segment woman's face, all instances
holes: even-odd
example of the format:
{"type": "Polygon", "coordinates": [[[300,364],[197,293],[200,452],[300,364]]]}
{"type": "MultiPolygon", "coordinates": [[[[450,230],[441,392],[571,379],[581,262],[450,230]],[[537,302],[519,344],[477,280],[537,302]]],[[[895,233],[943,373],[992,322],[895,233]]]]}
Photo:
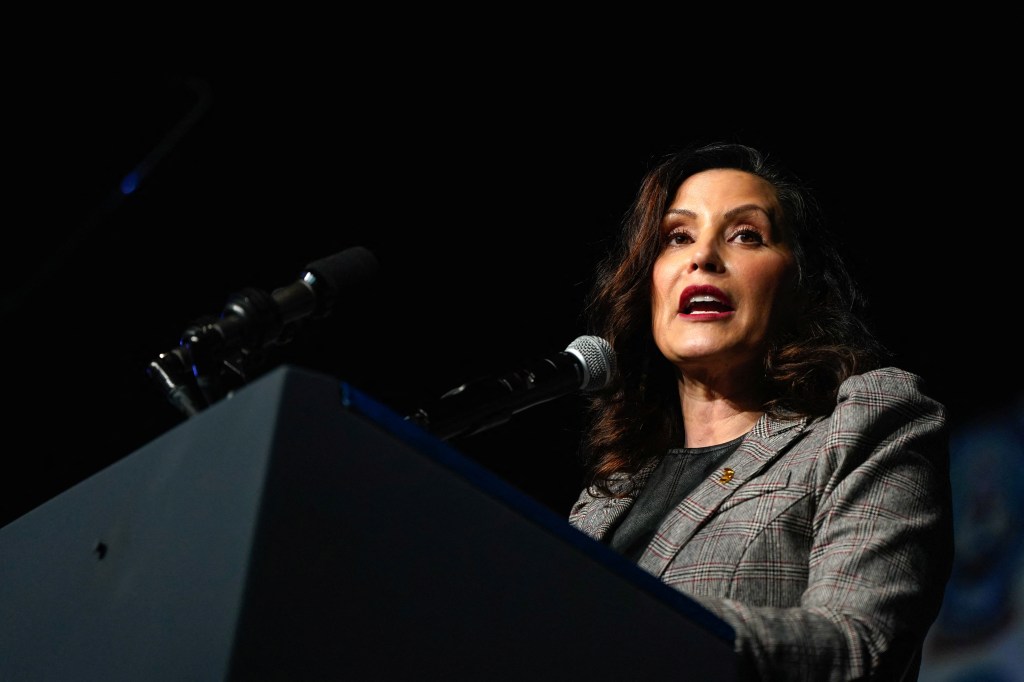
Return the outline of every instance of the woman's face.
{"type": "Polygon", "coordinates": [[[790,245],[770,217],[779,215],[780,210],[773,187],[758,176],[734,169],[712,169],[692,175],[681,184],[661,223],[662,249],[652,268],[652,328],[655,342],[663,355],[685,372],[690,370],[719,375],[762,362],[773,322],[792,305],[795,261],[790,245]]]}

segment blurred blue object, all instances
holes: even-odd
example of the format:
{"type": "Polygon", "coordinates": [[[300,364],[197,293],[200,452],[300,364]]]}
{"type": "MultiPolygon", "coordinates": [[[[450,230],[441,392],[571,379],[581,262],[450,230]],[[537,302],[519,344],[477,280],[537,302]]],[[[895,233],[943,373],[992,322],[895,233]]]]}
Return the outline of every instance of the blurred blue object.
{"type": "Polygon", "coordinates": [[[952,574],[938,619],[929,633],[920,678],[921,682],[1024,682],[1024,494],[1024,393],[1004,409],[991,412],[953,431],[950,446],[956,552],[952,574]]]}

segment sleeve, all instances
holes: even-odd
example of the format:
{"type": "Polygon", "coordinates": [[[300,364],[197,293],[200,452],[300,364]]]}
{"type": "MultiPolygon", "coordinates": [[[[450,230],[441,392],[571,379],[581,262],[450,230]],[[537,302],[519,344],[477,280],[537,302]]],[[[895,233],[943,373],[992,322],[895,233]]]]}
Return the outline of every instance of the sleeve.
{"type": "Polygon", "coordinates": [[[744,680],[915,680],[923,641],[940,608],[953,560],[952,507],[948,466],[948,438],[945,408],[922,393],[919,377],[893,367],[850,378],[840,388],[836,409],[822,426],[827,429],[815,486],[817,498],[813,522],[814,537],[809,556],[808,583],[798,606],[792,608],[760,607],[721,597],[698,596],[694,598],[733,627],[744,680]]]}

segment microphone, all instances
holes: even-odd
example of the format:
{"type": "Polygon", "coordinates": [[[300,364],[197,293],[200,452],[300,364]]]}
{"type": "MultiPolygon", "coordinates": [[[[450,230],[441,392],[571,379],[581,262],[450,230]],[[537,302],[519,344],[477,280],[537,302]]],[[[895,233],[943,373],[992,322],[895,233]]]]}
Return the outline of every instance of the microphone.
{"type": "Polygon", "coordinates": [[[601,337],[585,335],[577,338],[563,351],[552,356],[536,360],[506,374],[465,383],[445,393],[431,405],[417,410],[405,418],[416,423],[442,440],[475,434],[507,422],[518,412],[576,391],[591,392],[599,390],[609,385],[617,367],[616,357],[610,344],[601,337]]]}
{"type": "Polygon", "coordinates": [[[246,288],[230,296],[220,317],[206,316],[195,321],[183,332],[177,348],[162,354],[147,367],[147,373],[172,404],[191,417],[226,393],[223,371],[229,368],[244,381],[246,366],[259,359],[259,351],[273,344],[283,344],[289,341],[298,325],[307,318],[322,318],[332,313],[342,295],[362,286],[377,273],[378,260],[367,248],[356,246],[308,264],[298,281],[267,293],[260,289],[246,288]]]}
{"type": "Polygon", "coordinates": [[[332,312],[341,294],[364,284],[376,274],[378,263],[376,258],[366,247],[356,246],[308,264],[300,279],[292,284],[274,290],[269,294],[254,288],[246,288],[230,296],[220,317],[204,324],[195,325],[185,332],[181,340],[192,360],[194,374],[201,376],[222,361],[226,353],[237,351],[254,352],[276,343],[288,343],[297,325],[305,319],[325,317],[332,312]]]}

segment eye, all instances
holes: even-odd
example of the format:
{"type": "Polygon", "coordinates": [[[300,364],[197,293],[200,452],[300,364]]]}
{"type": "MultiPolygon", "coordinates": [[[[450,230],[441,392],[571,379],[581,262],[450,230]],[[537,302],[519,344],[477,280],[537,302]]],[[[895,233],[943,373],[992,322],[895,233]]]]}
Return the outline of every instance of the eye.
{"type": "Polygon", "coordinates": [[[765,243],[765,238],[759,230],[753,227],[747,226],[743,226],[736,230],[729,240],[744,244],[756,245],[765,243]]]}
{"type": "Polygon", "coordinates": [[[664,246],[673,246],[687,244],[693,241],[692,237],[686,232],[678,229],[674,229],[668,233],[663,237],[664,246]]]}

